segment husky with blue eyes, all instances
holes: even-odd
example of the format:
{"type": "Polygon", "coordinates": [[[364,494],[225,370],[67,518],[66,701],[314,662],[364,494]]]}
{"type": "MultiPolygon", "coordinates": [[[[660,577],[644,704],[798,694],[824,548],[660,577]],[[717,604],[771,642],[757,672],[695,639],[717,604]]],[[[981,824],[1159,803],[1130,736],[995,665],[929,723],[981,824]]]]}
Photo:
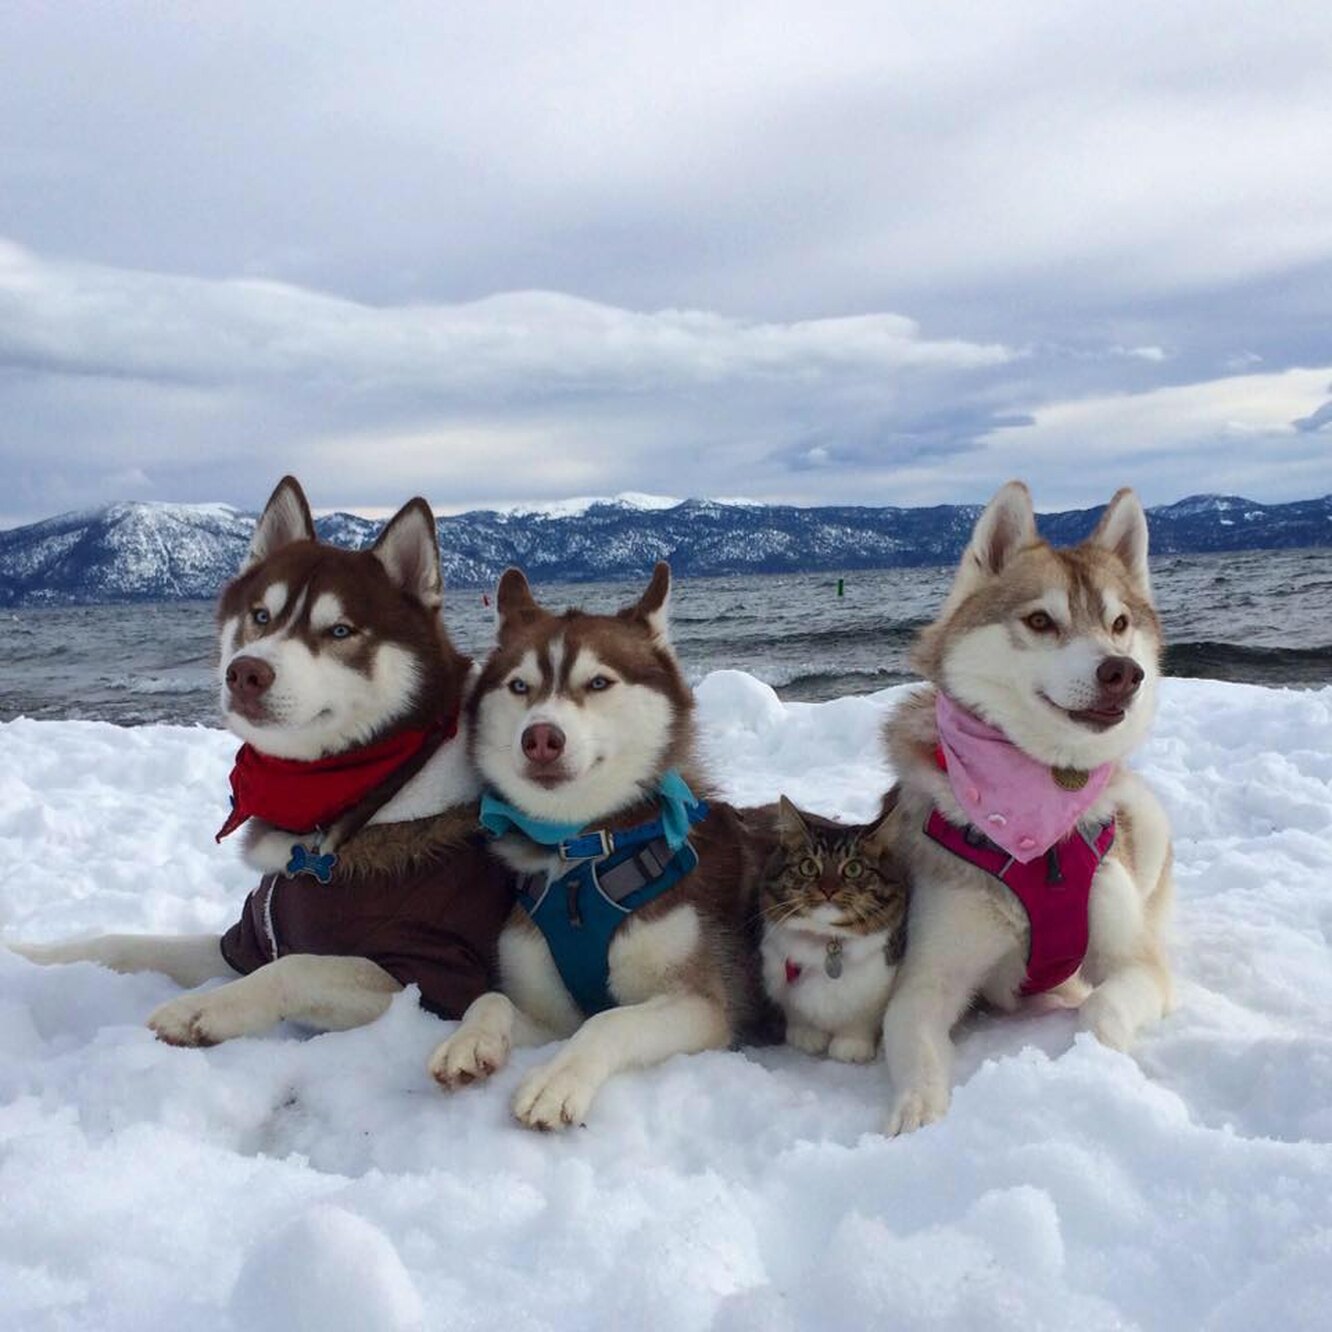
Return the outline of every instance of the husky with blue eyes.
{"type": "Polygon", "coordinates": [[[448,1091],[488,1077],[504,1065],[512,1047],[564,1042],[521,1082],[512,1104],[518,1122],[543,1131],[581,1123],[605,1079],[624,1069],[653,1065],[675,1054],[727,1047],[764,1007],[753,935],[760,852],[737,812],[710,799],[694,754],[693,699],[668,640],[669,568],[659,563],[643,596],[614,615],[548,611],[537,604],[521,572],[509,570],[498,585],[498,642],[469,704],[471,754],[486,788],[480,810],[495,853],[519,875],[518,902],[499,940],[500,990],[479,998],[430,1061],[430,1073],[448,1091]]]}
{"type": "Polygon", "coordinates": [[[65,944],[13,947],[38,963],[94,961],[120,971],[158,971],[191,988],[219,978],[230,983],[172,998],[147,1019],[158,1038],[175,1045],[204,1046],[266,1029],[284,1018],[331,1030],[372,1022],[407,983],[419,986],[422,1004],[443,1017],[456,1017],[489,986],[495,939],[512,901],[512,879],[488,854],[475,829],[477,782],[458,726],[471,663],[452,647],[440,619],[442,584],[434,518],[424,499],[413,499],[392,518],[369,551],[345,551],[317,541],[308,502],[295,479],[280,482],[260,517],[242,568],[223,592],[218,609],[220,705],[224,722],[243,742],[230,778],[232,805],[217,840],[243,828],[244,859],[262,877],[230,930],[220,936],[108,936],[65,944]]]}

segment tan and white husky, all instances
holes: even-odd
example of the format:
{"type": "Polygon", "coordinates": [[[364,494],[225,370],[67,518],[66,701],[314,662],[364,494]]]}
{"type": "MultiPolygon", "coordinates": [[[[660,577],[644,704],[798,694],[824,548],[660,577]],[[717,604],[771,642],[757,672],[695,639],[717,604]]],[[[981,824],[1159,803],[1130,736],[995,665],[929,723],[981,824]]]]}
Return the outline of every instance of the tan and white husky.
{"type": "Polygon", "coordinates": [[[525,1077],[512,1102],[517,1120],[531,1128],[554,1129],[583,1122],[598,1088],[617,1071],[655,1064],[675,1054],[727,1046],[762,1002],[754,948],[737,946],[753,919],[758,861],[741,821],[730,807],[706,804],[693,750],[693,700],[667,638],[668,566],[659,563],[643,597],[617,614],[552,613],[537,605],[521,572],[509,569],[497,588],[498,646],[484,669],[470,705],[472,754],[489,791],[482,802],[482,821],[497,835],[493,849],[525,878],[498,947],[501,991],[480,997],[428,1063],[432,1076],[450,1091],[488,1076],[503,1066],[512,1047],[569,1038],[550,1060],[525,1077]]]}
{"type": "Polygon", "coordinates": [[[225,936],[107,936],[56,945],[10,945],[41,964],[91,960],[119,971],[158,971],[189,987],[228,976],[232,983],[172,999],[149,1016],[148,1024],[164,1042],[207,1046],[291,1019],[332,1030],[373,1021],[405,983],[418,983],[426,1007],[454,1018],[489,984],[495,938],[512,901],[511,883],[475,836],[475,800],[479,787],[457,727],[471,663],[452,648],[440,619],[442,584],[433,514],[419,497],[402,508],[369,551],[349,552],[317,542],[308,503],[297,481],[287,476],[263,510],[241,571],[222,593],[218,610],[220,699],[224,723],[245,742],[232,775],[234,808],[218,839],[245,823],[245,860],[264,877],[225,936]]]}
{"type": "Polygon", "coordinates": [[[1162,1017],[1172,998],[1162,935],[1172,895],[1170,837],[1165,814],[1143,782],[1123,765],[1148,732],[1155,706],[1162,638],[1149,586],[1147,525],[1141,505],[1128,489],[1115,494],[1092,535],[1075,548],[1056,550],[1038,538],[1029,491],[1014,481],[1001,489],[979,519],[939,619],[921,634],[913,661],[931,685],[908,696],[885,725],[889,758],[900,783],[896,843],[913,881],[907,953],[884,1019],[884,1049],[894,1093],[886,1131],[904,1133],[941,1118],[950,1103],[951,1029],[976,997],[1010,1009],[1022,994],[1048,989],[1081,1006],[1082,1023],[1107,1045],[1126,1050],[1144,1025],[1162,1017]]]}

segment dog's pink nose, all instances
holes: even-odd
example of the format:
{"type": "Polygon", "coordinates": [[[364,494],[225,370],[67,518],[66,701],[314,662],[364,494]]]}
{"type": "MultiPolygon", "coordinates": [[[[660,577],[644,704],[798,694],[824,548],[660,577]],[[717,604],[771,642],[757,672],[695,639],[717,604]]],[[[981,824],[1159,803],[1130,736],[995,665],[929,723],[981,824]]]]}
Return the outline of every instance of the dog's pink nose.
{"type": "Polygon", "coordinates": [[[565,745],[565,735],[559,727],[548,723],[536,723],[527,727],[522,734],[522,750],[529,762],[540,765],[547,765],[559,759],[565,745]]]}
{"type": "Polygon", "coordinates": [[[1103,696],[1114,701],[1126,701],[1137,691],[1144,677],[1144,671],[1133,659],[1123,656],[1106,657],[1099,665],[1096,674],[1103,696]]]}
{"type": "Polygon", "coordinates": [[[226,684],[231,695],[239,701],[245,702],[257,700],[268,690],[275,680],[275,672],[270,664],[256,657],[241,656],[236,658],[228,665],[225,675],[226,684]]]}

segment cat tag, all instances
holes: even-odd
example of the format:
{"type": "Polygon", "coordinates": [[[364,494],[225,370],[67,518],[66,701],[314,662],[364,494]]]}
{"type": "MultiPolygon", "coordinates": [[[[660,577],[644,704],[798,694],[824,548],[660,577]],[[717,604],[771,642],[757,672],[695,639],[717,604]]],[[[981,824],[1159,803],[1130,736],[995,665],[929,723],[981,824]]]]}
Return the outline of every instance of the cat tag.
{"type": "Polygon", "coordinates": [[[826,950],[824,968],[828,977],[832,979],[838,979],[843,972],[842,949],[841,939],[834,939],[829,942],[826,950]]]}

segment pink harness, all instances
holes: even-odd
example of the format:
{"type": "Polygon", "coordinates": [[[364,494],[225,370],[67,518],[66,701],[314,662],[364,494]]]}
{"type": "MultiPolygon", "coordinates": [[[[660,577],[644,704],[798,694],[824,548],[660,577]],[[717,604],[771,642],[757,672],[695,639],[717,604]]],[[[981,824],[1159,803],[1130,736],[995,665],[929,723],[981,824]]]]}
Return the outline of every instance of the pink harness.
{"type": "Polygon", "coordinates": [[[1089,936],[1088,910],[1092,879],[1115,839],[1114,820],[1109,820],[1093,835],[1076,830],[1047,850],[1043,858],[1022,863],[987,839],[973,827],[957,827],[936,810],[931,812],[924,830],[926,835],[946,850],[1000,880],[1024,907],[1029,923],[1029,946],[1026,976],[1020,989],[1024,996],[1052,989],[1075,973],[1086,955],[1089,936]]]}
{"type": "Polygon", "coordinates": [[[971,821],[966,827],[950,823],[936,808],[927,819],[925,834],[948,851],[998,879],[1018,898],[1028,917],[1030,944],[1022,994],[1036,994],[1053,988],[1075,973],[1086,954],[1089,936],[1089,900],[1093,876],[1115,840],[1114,820],[1106,820],[1094,834],[1082,833],[1080,821],[1104,790],[1112,774],[1112,765],[1105,764],[1086,772],[1054,769],[1018,749],[1007,736],[939,691],[935,699],[939,737],[935,763],[947,776],[955,798],[971,821]]]}

